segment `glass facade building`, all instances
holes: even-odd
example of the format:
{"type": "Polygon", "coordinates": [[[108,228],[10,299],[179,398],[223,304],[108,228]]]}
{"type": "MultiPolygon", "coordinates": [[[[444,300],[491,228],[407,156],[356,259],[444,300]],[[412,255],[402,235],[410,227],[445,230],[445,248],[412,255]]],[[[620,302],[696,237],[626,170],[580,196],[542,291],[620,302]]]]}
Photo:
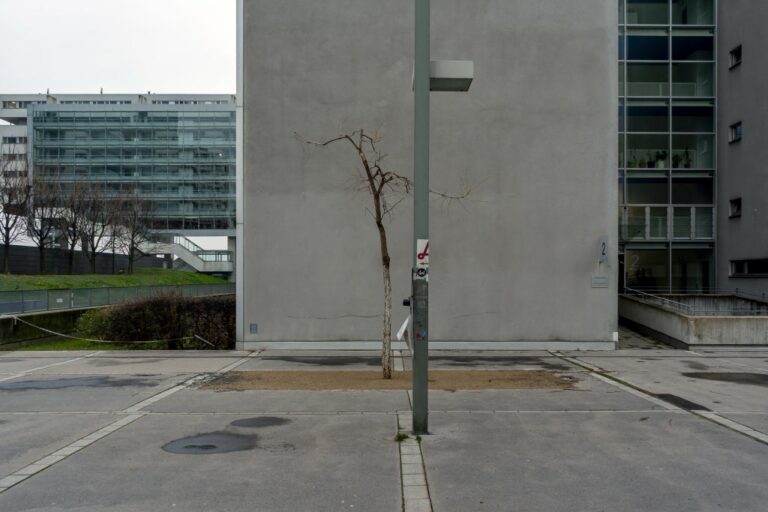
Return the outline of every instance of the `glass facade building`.
{"type": "Polygon", "coordinates": [[[716,0],[619,0],[619,154],[618,169],[621,284],[629,288],[659,291],[706,291],[714,288],[715,233],[716,123],[716,0]]]}
{"type": "Polygon", "coordinates": [[[194,235],[235,235],[235,161],[236,131],[234,104],[170,103],[165,100],[137,106],[129,101],[108,105],[62,101],[56,104],[28,105],[28,131],[31,150],[30,162],[33,178],[37,176],[67,184],[83,181],[98,185],[106,196],[134,190],[153,203],[154,211],[151,222],[153,231],[194,235]]]}

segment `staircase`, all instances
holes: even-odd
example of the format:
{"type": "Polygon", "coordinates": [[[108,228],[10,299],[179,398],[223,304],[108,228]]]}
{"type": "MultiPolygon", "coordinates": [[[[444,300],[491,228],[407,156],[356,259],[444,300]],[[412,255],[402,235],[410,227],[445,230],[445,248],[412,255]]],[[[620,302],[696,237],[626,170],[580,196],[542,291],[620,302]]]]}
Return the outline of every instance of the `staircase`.
{"type": "Polygon", "coordinates": [[[196,271],[203,273],[232,273],[234,269],[231,252],[223,250],[205,250],[183,235],[160,235],[141,245],[140,250],[145,254],[172,254],[175,260],[179,260],[196,271]]]}

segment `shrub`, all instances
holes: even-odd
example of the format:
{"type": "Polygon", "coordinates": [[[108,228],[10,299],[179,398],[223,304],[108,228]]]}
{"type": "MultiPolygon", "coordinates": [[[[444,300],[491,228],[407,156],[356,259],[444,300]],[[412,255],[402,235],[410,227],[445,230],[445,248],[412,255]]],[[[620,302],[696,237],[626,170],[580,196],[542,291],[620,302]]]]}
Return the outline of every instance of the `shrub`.
{"type": "MultiPolygon", "coordinates": [[[[166,349],[233,349],[235,340],[235,300],[234,296],[197,298],[186,298],[176,295],[164,295],[86,313],[85,317],[77,326],[78,335],[125,342],[158,340],[164,342],[166,349]]],[[[136,348],[155,348],[147,345],[136,345],[136,348]]]]}
{"type": "Polygon", "coordinates": [[[76,322],[73,334],[85,338],[104,339],[104,333],[108,330],[109,322],[109,308],[101,308],[88,310],[79,317],[76,322]]]}

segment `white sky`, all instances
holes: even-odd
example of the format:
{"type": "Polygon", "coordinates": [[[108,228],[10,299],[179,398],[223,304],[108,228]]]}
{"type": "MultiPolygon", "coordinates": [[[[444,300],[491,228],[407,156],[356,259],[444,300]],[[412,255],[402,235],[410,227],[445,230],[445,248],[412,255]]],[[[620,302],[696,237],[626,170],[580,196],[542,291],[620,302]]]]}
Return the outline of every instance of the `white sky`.
{"type": "MultiPolygon", "coordinates": [[[[43,93],[98,93],[102,87],[105,93],[205,93],[234,94],[236,89],[236,23],[235,0],[0,0],[0,94],[43,93]]],[[[207,248],[226,248],[226,240],[203,238],[196,240],[207,248]]]]}
{"type": "Polygon", "coordinates": [[[98,93],[103,86],[105,93],[235,93],[236,28],[235,0],[0,0],[0,93],[43,93],[48,89],[53,93],[98,93]]]}

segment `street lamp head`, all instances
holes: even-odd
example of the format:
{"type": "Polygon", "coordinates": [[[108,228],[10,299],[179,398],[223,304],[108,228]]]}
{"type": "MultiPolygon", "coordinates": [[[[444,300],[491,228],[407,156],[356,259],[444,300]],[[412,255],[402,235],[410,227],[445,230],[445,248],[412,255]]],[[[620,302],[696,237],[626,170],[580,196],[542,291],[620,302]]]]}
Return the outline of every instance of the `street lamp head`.
{"type": "Polygon", "coordinates": [[[474,61],[445,60],[434,60],[430,62],[430,90],[436,92],[440,91],[445,92],[465,92],[469,90],[474,77],[474,61]]]}

